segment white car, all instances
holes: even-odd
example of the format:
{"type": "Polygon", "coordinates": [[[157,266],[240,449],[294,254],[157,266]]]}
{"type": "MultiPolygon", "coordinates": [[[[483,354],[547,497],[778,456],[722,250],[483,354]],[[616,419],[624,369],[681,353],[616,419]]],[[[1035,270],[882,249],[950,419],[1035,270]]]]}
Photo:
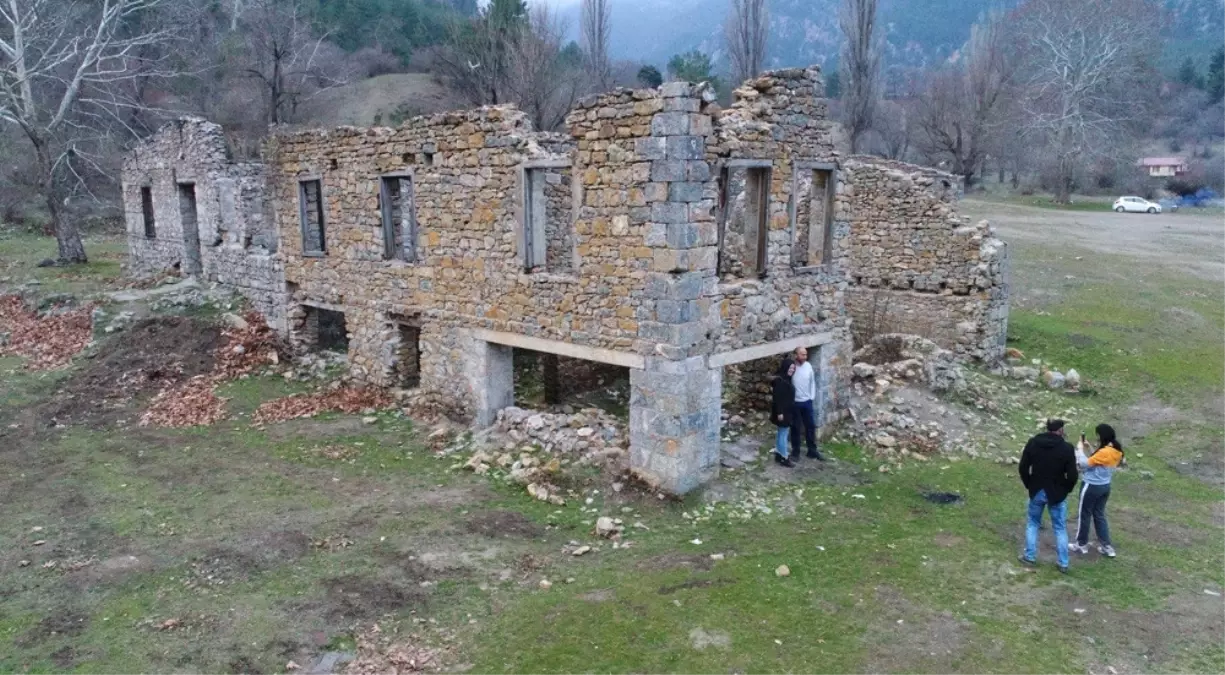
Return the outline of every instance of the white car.
{"type": "Polygon", "coordinates": [[[1114,203],[1112,207],[1114,211],[1119,213],[1128,212],[1157,213],[1161,213],[1162,209],[1160,204],[1137,197],[1133,196],[1126,196],[1118,198],[1114,203]]]}

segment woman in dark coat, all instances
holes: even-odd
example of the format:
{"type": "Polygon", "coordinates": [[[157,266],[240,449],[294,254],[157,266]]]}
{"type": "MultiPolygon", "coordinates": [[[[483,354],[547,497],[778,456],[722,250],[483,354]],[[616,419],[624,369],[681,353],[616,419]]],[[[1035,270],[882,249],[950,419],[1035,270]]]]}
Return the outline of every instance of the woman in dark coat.
{"type": "Polygon", "coordinates": [[[787,467],[795,467],[794,463],[789,457],[790,452],[788,444],[792,413],[795,397],[795,392],[791,379],[796,367],[793,361],[789,358],[785,358],[772,378],[772,396],[771,421],[777,426],[776,445],[774,456],[775,462],[787,467]]]}

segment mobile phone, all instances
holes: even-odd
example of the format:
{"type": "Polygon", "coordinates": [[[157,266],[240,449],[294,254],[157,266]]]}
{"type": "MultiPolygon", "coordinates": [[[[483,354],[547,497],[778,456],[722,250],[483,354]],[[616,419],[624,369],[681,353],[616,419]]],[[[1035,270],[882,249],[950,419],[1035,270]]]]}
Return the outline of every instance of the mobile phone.
{"type": "Polygon", "coordinates": [[[1081,443],[1085,443],[1086,441],[1086,434],[1082,432],[1080,435],[1080,439],[1081,443]]]}

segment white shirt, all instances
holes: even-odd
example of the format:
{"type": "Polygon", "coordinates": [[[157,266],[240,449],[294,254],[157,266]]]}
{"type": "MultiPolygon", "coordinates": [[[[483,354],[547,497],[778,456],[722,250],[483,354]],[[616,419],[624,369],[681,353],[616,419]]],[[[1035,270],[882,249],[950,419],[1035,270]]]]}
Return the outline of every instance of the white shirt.
{"type": "Polygon", "coordinates": [[[811,365],[808,361],[797,365],[791,379],[795,392],[795,402],[803,402],[816,400],[816,385],[815,374],[811,365]]]}

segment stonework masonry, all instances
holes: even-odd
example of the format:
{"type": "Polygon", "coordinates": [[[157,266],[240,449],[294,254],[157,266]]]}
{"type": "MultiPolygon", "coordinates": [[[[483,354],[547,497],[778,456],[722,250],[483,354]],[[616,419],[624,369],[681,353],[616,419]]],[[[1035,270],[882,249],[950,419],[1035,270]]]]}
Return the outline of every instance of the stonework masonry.
{"type": "Polygon", "coordinates": [[[1007,317],[1004,247],[985,228],[960,223],[942,173],[836,153],[818,68],[767,72],[736,90],[732,106],[720,108],[708,86],[677,82],[646,90],[619,90],[582,100],[567,117],[564,134],[537,132],[521,110],[500,106],[414,118],[397,128],[273,129],[259,165],[227,162],[219,128],[195,119],[170,125],[133,153],[123,173],[132,267],[145,272],[175,264],[194,270],[191,230],[201,238],[199,274],[240,288],[293,342],[307,349],[315,339],[309,319],[323,309],[343,313],[351,377],[374,385],[403,386],[409,371],[420,398],[464,410],[477,424],[492,424],[498,410],[513,404],[513,349],[520,348],[630,368],[630,467],[643,481],[683,494],[718,472],[723,370],[768,362],[805,345],[820,376],[819,423],[827,429],[847,410],[857,300],[883,289],[897,296],[895,307],[939,315],[942,328],[967,357],[992,358],[1007,317]],[[182,182],[196,184],[196,227],[178,213],[182,182]],[[154,237],[145,238],[141,187],[150,187],[156,220],[154,237]],[[395,178],[397,210],[408,204],[412,215],[384,215],[387,177],[395,178]],[[390,255],[386,224],[412,223],[396,234],[395,255],[390,255]],[[303,247],[304,234],[321,226],[323,246],[303,247]],[[319,186],[322,219],[303,202],[319,186]]]}
{"type": "Polygon", "coordinates": [[[186,117],[164,127],[129,154],[122,169],[123,199],[127,229],[130,271],[139,275],[177,268],[185,276],[197,276],[232,287],[248,298],[274,327],[282,328],[285,313],[283,263],[275,254],[279,238],[273,224],[266,195],[267,179],[263,164],[230,162],[221,126],[198,119],[186,117]],[[147,227],[143,192],[151,199],[152,227],[147,227]]]}
{"type": "Polygon", "coordinates": [[[899,162],[854,156],[844,163],[852,214],[849,254],[852,285],[845,302],[861,339],[882,333],[910,333],[924,336],[965,358],[993,362],[1003,357],[1008,317],[1008,249],[985,220],[974,225],[957,214],[955,203],[963,189],[960,177],[899,162]]]}

